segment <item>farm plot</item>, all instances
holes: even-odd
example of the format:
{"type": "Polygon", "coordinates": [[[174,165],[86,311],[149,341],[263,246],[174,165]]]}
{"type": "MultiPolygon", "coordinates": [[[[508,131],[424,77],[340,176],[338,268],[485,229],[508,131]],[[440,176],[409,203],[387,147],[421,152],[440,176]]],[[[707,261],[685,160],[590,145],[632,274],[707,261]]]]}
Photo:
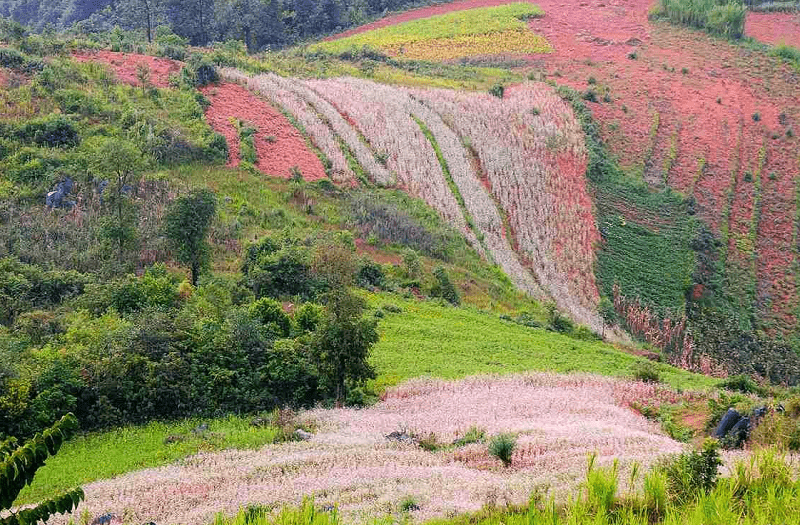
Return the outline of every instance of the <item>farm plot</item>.
{"type": "Polygon", "coordinates": [[[552,49],[545,39],[531,31],[525,23],[527,19],[544,15],[540,8],[530,3],[518,2],[495,7],[487,7],[454,12],[408,22],[319,44],[311,48],[333,53],[341,53],[366,46],[378,49],[390,55],[408,59],[427,60],[447,60],[465,57],[499,54],[523,54],[546,53],[552,49]]]}
{"type": "Polygon", "coordinates": [[[222,83],[205,87],[200,90],[212,102],[206,112],[206,117],[210,125],[218,132],[225,136],[229,145],[229,165],[239,165],[239,139],[237,130],[232,121],[238,119],[255,127],[254,143],[257,159],[255,167],[265,174],[287,178],[291,177],[298,170],[306,180],[315,180],[326,177],[326,172],[320,160],[307,146],[300,132],[276,109],[254,95],[246,89],[234,83],[222,83]]]}
{"type": "Polygon", "coordinates": [[[599,238],[584,177],[587,161],[582,132],[569,107],[547,85],[531,84],[511,90],[503,100],[486,94],[470,94],[448,91],[413,91],[414,95],[438,113],[474,150],[487,177],[492,193],[506,213],[519,250],[530,262],[531,269],[540,284],[561,308],[571,313],[574,319],[600,331],[603,324],[594,312],[598,297],[593,271],[593,243],[599,238]]]}
{"type": "Polygon", "coordinates": [[[748,12],[745,24],[745,35],[766,43],[775,45],[780,44],[785,44],[800,49],[800,12],[776,13],[748,12]]]}
{"type": "MultiPolygon", "coordinates": [[[[665,400],[677,401],[677,395],[662,387],[596,377],[537,374],[501,377],[480,376],[457,381],[417,380],[390,390],[381,404],[365,409],[314,410],[303,415],[319,427],[310,441],[267,446],[258,451],[237,451],[199,455],[172,466],[141,471],[84,486],[87,498],[77,511],[95,514],[112,512],[130,521],[185,524],[210,523],[215,512],[233,513],[246,504],[278,505],[298,502],[305,496],[313,496],[317,505],[337,504],[345,523],[364,523],[396,511],[404,498],[413,497],[421,508],[412,515],[416,522],[457,512],[474,511],[487,504],[525,503],[535,488],[548,485],[555,496],[563,497],[584,478],[587,454],[595,452],[601,465],[619,457],[624,470],[634,461],[646,468],[662,454],[678,452],[682,446],[662,434],[655,424],[624,407],[633,400],[657,404],[665,400]],[[477,426],[489,436],[502,432],[514,432],[518,437],[511,468],[505,468],[488,454],[485,442],[447,447],[430,453],[413,444],[386,439],[390,433],[404,430],[448,445],[472,428],[477,426]]],[[[52,523],[66,523],[61,516],[52,523]]]]}
{"type": "Polygon", "coordinates": [[[181,62],[165,58],[158,58],[146,55],[107,51],[86,51],[72,54],[73,59],[82,62],[98,62],[108,64],[121,82],[132,85],[141,85],[137,74],[140,67],[146,67],[149,72],[149,83],[155,87],[164,88],[169,87],[169,75],[178,73],[183,66],[181,62]]]}

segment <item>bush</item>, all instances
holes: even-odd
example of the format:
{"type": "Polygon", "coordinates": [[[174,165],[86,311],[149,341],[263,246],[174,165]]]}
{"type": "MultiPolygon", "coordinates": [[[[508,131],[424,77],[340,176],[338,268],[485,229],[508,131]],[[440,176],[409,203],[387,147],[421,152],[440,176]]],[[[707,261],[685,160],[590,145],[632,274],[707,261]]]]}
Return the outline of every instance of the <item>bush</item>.
{"type": "Polygon", "coordinates": [[[269,298],[264,297],[254,302],[249,308],[250,314],[264,325],[272,329],[278,334],[283,337],[288,337],[291,329],[291,320],[283,310],[281,303],[269,298]]]}
{"type": "Polygon", "coordinates": [[[765,390],[754,382],[749,376],[743,374],[739,375],[731,376],[718,383],[717,387],[732,391],[739,392],[746,394],[764,394],[765,390]]]}
{"type": "Polygon", "coordinates": [[[27,142],[36,144],[40,146],[53,147],[72,147],[77,146],[80,142],[80,136],[72,121],[65,117],[60,115],[49,116],[29,121],[24,125],[18,128],[15,134],[18,139],[27,142]]]}
{"type": "Polygon", "coordinates": [[[660,13],[674,23],[706,30],[713,34],[730,38],[741,38],[744,32],[744,25],[746,14],[746,9],[742,3],[734,1],[719,4],[717,0],[662,0],[660,13]]]}
{"type": "Polygon", "coordinates": [[[0,48],[0,66],[12,69],[17,69],[23,65],[26,61],[25,56],[15,49],[9,48],[0,48]]]}
{"type": "Polygon", "coordinates": [[[489,89],[489,93],[492,95],[501,99],[504,97],[505,86],[499,83],[494,85],[489,89]]]}
{"type": "Polygon", "coordinates": [[[358,273],[358,284],[363,287],[370,287],[381,288],[384,284],[385,277],[381,265],[367,259],[362,265],[358,273]]]}
{"type": "Polygon", "coordinates": [[[460,305],[460,297],[455,287],[449,278],[448,274],[443,267],[439,266],[434,270],[433,274],[436,280],[436,283],[431,291],[431,295],[435,297],[441,297],[453,305],[456,306],[460,305]]]}
{"type": "Polygon", "coordinates": [[[504,433],[492,437],[489,443],[488,448],[489,453],[501,461],[505,467],[511,465],[513,452],[516,446],[516,439],[513,435],[504,433]]]}
{"type": "Polygon", "coordinates": [[[713,489],[717,481],[719,467],[722,463],[719,453],[719,443],[713,439],[707,439],[704,443],[701,451],[693,451],[681,454],[665,461],[660,465],[660,469],[666,476],[667,480],[668,494],[672,500],[682,504],[690,501],[704,493],[708,492],[713,489]]]}
{"type": "Polygon", "coordinates": [[[632,373],[635,380],[647,383],[656,383],[660,382],[660,374],[653,364],[648,362],[640,362],[632,365],[632,373]]]}
{"type": "Polygon", "coordinates": [[[242,270],[244,281],[258,298],[266,296],[277,298],[298,296],[306,300],[314,298],[321,289],[321,284],[313,276],[311,270],[311,250],[294,239],[275,239],[266,237],[248,248],[244,260],[242,270]]]}

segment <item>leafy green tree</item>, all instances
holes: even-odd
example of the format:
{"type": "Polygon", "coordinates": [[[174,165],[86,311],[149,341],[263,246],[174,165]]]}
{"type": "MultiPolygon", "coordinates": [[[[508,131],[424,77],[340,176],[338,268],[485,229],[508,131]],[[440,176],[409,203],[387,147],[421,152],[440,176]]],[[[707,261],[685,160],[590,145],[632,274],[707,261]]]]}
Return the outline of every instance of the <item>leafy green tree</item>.
{"type": "Polygon", "coordinates": [[[99,137],[89,143],[89,166],[96,174],[110,179],[107,199],[114,209],[115,215],[114,220],[105,226],[104,231],[106,236],[118,245],[119,260],[123,259],[125,248],[136,238],[136,211],[129,198],[133,191],[133,186],[147,165],[147,161],[140,149],[133,143],[127,140],[107,137],[99,137]]]}
{"type": "Polygon", "coordinates": [[[206,240],[212,221],[216,213],[216,198],[213,192],[204,189],[192,192],[188,195],[176,199],[170,206],[165,217],[165,234],[178,261],[190,267],[192,284],[196,286],[201,269],[209,263],[210,249],[206,240]]]}
{"type": "Polygon", "coordinates": [[[368,362],[370,349],[379,339],[376,320],[362,317],[366,302],[346,289],[335,289],[329,294],[325,318],[314,334],[312,350],[318,365],[321,378],[333,388],[337,406],[342,406],[346,395],[346,381],[359,382],[376,377],[374,368],[368,362]]]}
{"type": "Polygon", "coordinates": [[[145,30],[148,42],[152,43],[154,29],[163,18],[165,6],[164,0],[119,0],[114,6],[122,23],[128,27],[141,28],[145,30]]]}
{"type": "MultiPolygon", "coordinates": [[[[56,454],[65,440],[78,428],[77,419],[71,414],[67,414],[51,427],[22,445],[18,446],[15,437],[0,442],[0,511],[4,514],[11,509],[20,491],[32,482],[37,469],[43,466],[48,457],[56,454]]],[[[55,514],[71,513],[84,498],[84,493],[80,487],[54,498],[46,501],[34,507],[11,512],[7,517],[0,517],[0,525],[28,525],[46,521],[55,514]]]]}

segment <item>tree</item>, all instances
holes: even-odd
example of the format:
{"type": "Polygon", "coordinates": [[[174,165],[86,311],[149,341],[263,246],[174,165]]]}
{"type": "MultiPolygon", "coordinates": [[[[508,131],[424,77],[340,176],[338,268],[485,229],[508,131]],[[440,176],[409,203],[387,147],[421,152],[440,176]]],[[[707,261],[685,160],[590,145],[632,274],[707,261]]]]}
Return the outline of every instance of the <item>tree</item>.
{"type": "Polygon", "coordinates": [[[163,17],[165,7],[163,0],[123,0],[116,4],[117,13],[120,18],[123,25],[136,28],[145,28],[148,43],[152,42],[154,28],[156,27],[163,17]]]}
{"type": "Polygon", "coordinates": [[[345,289],[336,289],[329,294],[325,317],[320,327],[316,330],[312,344],[312,351],[318,364],[321,378],[333,387],[337,406],[342,406],[346,393],[346,381],[359,382],[376,377],[374,368],[368,362],[370,349],[379,339],[376,320],[361,317],[366,304],[364,300],[345,289]]]}
{"type": "MultiPolygon", "coordinates": [[[[36,435],[22,446],[18,446],[15,437],[0,442],[0,514],[10,510],[20,491],[31,483],[38,468],[42,467],[48,457],[56,454],[65,440],[78,428],[78,421],[71,412],[63,417],[51,427],[40,434],[36,435]]],[[[84,498],[84,494],[82,488],[76,488],[57,497],[43,502],[36,506],[12,512],[6,517],[0,517],[0,525],[27,525],[45,521],[55,514],[71,513],[84,498]]]]}
{"type": "Polygon", "coordinates": [[[128,205],[128,196],[133,193],[132,185],[136,182],[141,172],[147,165],[146,159],[140,149],[132,142],[125,140],[107,137],[99,137],[90,144],[90,152],[89,165],[99,175],[112,178],[110,196],[110,201],[116,212],[115,222],[105,228],[107,236],[118,244],[119,260],[123,258],[125,246],[133,240],[136,234],[135,221],[135,213],[132,207],[128,205]]]}
{"type": "Polygon", "coordinates": [[[208,263],[210,252],[206,239],[211,224],[216,212],[216,199],[213,192],[204,189],[192,192],[188,195],[176,199],[171,205],[165,217],[165,234],[177,259],[190,267],[192,284],[196,286],[201,269],[208,263]]]}

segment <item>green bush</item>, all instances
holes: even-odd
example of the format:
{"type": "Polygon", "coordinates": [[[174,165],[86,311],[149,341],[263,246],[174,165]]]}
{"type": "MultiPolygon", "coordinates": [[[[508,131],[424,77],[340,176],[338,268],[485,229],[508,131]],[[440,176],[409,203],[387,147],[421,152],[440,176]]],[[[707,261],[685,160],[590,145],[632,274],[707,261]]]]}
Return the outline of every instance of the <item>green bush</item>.
{"type": "Polygon", "coordinates": [[[457,290],[451,281],[446,271],[443,267],[439,266],[434,270],[433,274],[436,280],[436,283],[431,291],[431,295],[435,297],[441,297],[453,305],[456,306],[460,305],[461,299],[457,290]]]}
{"type": "Polygon", "coordinates": [[[66,117],[59,115],[52,115],[29,121],[17,129],[15,133],[16,138],[23,141],[47,147],[76,147],[80,142],[80,136],[75,126],[71,120],[66,117]]]}
{"type": "Polygon", "coordinates": [[[704,29],[716,35],[737,39],[743,37],[746,10],[742,2],[723,0],[662,0],[660,12],[673,23],[704,29]]]}
{"type": "Polygon", "coordinates": [[[632,373],[634,380],[641,381],[647,383],[656,383],[660,382],[660,374],[654,365],[649,362],[638,362],[632,366],[632,373]]]}
{"type": "Polygon", "coordinates": [[[288,337],[291,329],[291,321],[289,317],[283,310],[281,303],[270,298],[264,297],[254,302],[249,308],[250,314],[264,325],[272,329],[282,337],[288,337]]]}
{"type": "Polygon", "coordinates": [[[488,448],[489,453],[501,461],[505,467],[511,465],[513,452],[516,446],[516,439],[512,434],[503,433],[492,437],[489,443],[488,448]]]}
{"type": "Polygon", "coordinates": [[[10,48],[0,48],[0,66],[12,69],[17,69],[23,65],[26,61],[25,56],[17,50],[10,48]]]}
{"type": "Polygon", "coordinates": [[[749,376],[742,374],[739,375],[731,376],[725,379],[718,384],[718,388],[723,388],[732,391],[748,394],[764,394],[765,390],[754,382],[749,376]]]}
{"type": "Polygon", "coordinates": [[[295,239],[274,239],[270,237],[266,237],[248,248],[244,258],[242,270],[244,281],[257,297],[269,296],[276,298],[298,296],[306,300],[314,298],[320,290],[321,284],[311,273],[311,251],[309,247],[301,244],[295,239]]]}
{"type": "Polygon", "coordinates": [[[659,468],[666,475],[667,481],[668,495],[673,501],[683,504],[692,500],[704,493],[711,491],[717,484],[718,470],[722,463],[719,453],[719,442],[713,439],[707,439],[704,443],[701,451],[694,451],[683,453],[662,462],[659,468]]]}

